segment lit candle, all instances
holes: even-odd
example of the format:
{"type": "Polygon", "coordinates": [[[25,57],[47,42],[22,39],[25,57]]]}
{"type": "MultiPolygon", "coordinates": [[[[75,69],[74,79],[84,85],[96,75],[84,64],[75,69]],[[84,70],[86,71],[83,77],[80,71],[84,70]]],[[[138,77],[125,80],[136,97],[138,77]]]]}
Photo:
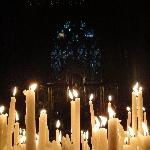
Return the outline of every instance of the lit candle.
{"type": "Polygon", "coordinates": [[[35,90],[37,86],[37,84],[32,84],[29,88],[29,90],[25,90],[24,93],[24,94],[26,97],[26,150],[36,150],[36,133],[35,118],[35,90]]]}
{"type": "Polygon", "coordinates": [[[16,113],[16,119],[14,131],[14,145],[20,144],[19,143],[19,125],[18,120],[19,122],[19,116],[17,110],[16,113]]]}
{"type": "Polygon", "coordinates": [[[142,134],[142,129],[143,115],[143,109],[142,111],[143,106],[143,102],[142,91],[142,87],[139,87],[138,98],[138,132],[142,134]]]}
{"type": "Polygon", "coordinates": [[[47,116],[46,111],[45,109],[41,110],[39,120],[39,146],[38,144],[39,150],[42,150],[45,145],[46,145],[47,137],[46,138],[47,134],[47,116]]]}
{"type": "Polygon", "coordinates": [[[60,127],[60,121],[58,119],[56,123],[56,129],[57,127],[56,132],[56,142],[59,143],[60,142],[59,138],[60,134],[60,132],[58,128],[60,127]]]}
{"type": "Polygon", "coordinates": [[[101,127],[99,131],[99,141],[102,143],[99,145],[99,149],[102,150],[107,150],[108,148],[107,135],[107,129],[104,128],[107,122],[107,118],[102,116],[100,116],[101,123],[101,127]]]}
{"type": "Polygon", "coordinates": [[[108,150],[117,150],[118,144],[118,127],[117,129],[118,123],[118,119],[116,118],[112,118],[115,116],[115,112],[111,109],[113,108],[109,109],[109,113],[110,119],[108,121],[108,150]]]}
{"type": "Polygon", "coordinates": [[[75,98],[75,121],[74,119],[75,125],[75,137],[74,142],[76,149],[76,150],[80,150],[80,98],[76,98],[78,97],[78,95],[77,91],[73,89],[73,94],[75,98]]]}
{"type": "Polygon", "coordinates": [[[133,88],[132,97],[132,127],[135,133],[136,136],[137,130],[137,100],[136,96],[138,95],[138,81],[133,88]]]}
{"type": "Polygon", "coordinates": [[[7,117],[8,115],[7,114],[3,114],[5,107],[4,106],[0,106],[0,149],[4,149],[7,144],[7,117]]]}
{"type": "Polygon", "coordinates": [[[130,127],[131,123],[131,113],[130,109],[131,111],[130,107],[127,107],[128,114],[127,123],[127,130],[129,125],[130,127]]]}
{"type": "Polygon", "coordinates": [[[10,108],[9,109],[8,124],[7,140],[7,148],[8,150],[12,149],[12,135],[14,130],[15,120],[16,113],[15,109],[16,97],[15,99],[16,92],[17,90],[15,86],[13,93],[13,97],[11,97],[10,108]]]}
{"type": "MultiPolygon", "coordinates": [[[[108,104],[108,114],[110,114],[109,112],[112,108],[111,107],[112,96],[110,94],[108,97],[108,102],[109,100],[108,104]]],[[[109,115],[109,119],[111,116],[109,115]]]]}
{"type": "Polygon", "coordinates": [[[89,98],[90,111],[91,117],[91,125],[93,130],[94,126],[94,120],[95,122],[94,117],[94,112],[92,100],[93,100],[94,96],[92,93],[89,98]]]}
{"type": "Polygon", "coordinates": [[[145,108],[143,106],[144,117],[143,121],[147,126],[147,120],[145,108]]]}
{"type": "Polygon", "coordinates": [[[71,91],[69,89],[69,96],[71,100],[71,141],[74,142],[75,134],[75,101],[73,101],[73,95],[71,91]]]}

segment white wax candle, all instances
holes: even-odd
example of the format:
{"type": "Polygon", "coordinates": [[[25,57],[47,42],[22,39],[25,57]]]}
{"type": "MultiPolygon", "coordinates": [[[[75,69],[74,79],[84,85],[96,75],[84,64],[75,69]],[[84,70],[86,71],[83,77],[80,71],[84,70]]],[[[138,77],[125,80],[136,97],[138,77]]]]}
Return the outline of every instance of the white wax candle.
{"type": "Polygon", "coordinates": [[[75,138],[76,150],[80,150],[80,98],[76,98],[75,101],[75,138]]]}
{"type": "Polygon", "coordinates": [[[99,142],[100,140],[99,149],[102,150],[107,150],[108,148],[107,134],[107,129],[104,128],[100,128],[99,133],[99,142]]]}
{"type": "Polygon", "coordinates": [[[39,150],[40,150],[44,149],[42,148],[45,147],[47,140],[47,136],[46,138],[47,134],[47,117],[46,110],[42,109],[44,110],[41,110],[39,120],[39,150]]]}
{"type": "Polygon", "coordinates": [[[7,142],[7,114],[0,114],[0,149],[4,149],[5,146],[6,148],[7,142]]]}
{"type": "Polygon", "coordinates": [[[15,107],[16,100],[15,97],[11,97],[10,107],[9,110],[8,122],[8,126],[7,141],[7,149],[9,149],[7,150],[12,149],[12,135],[14,130],[15,118],[16,114],[15,107]]]}
{"type": "Polygon", "coordinates": [[[75,126],[75,118],[76,120],[75,115],[75,101],[71,100],[71,141],[74,142],[75,136],[75,129],[76,131],[75,126]]]}
{"type": "Polygon", "coordinates": [[[139,89],[138,98],[138,132],[142,134],[143,129],[142,129],[143,115],[143,101],[142,94],[142,90],[139,89]]]}
{"type": "Polygon", "coordinates": [[[116,118],[112,118],[108,120],[108,150],[117,150],[118,146],[118,126],[117,128],[118,124],[118,119],[116,118]]]}
{"type": "Polygon", "coordinates": [[[18,145],[19,143],[19,123],[17,122],[15,123],[14,134],[14,145],[18,145]]]}
{"type": "Polygon", "coordinates": [[[136,135],[137,132],[137,102],[135,93],[133,90],[132,95],[132,128],[134,131],[136,135]]]}
{"type": "Polygon", "coordinates": [[[35,120],[35,93],[34,91],[37,85],[35,84],[34,84],[30,86],[29,90],[25,91],[24,90],[24,94],[26,97],[26,150],[36,150],[36,128],[35,123],[36,125],[35,120]]]}

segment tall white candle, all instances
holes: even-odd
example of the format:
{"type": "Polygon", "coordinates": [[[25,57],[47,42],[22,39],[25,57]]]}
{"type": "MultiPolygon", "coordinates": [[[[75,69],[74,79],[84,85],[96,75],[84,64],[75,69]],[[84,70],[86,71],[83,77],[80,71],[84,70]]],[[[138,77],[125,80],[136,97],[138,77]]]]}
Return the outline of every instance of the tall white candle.
{"type": "Polygon", "coordinates": [[[47,116],[46,111],[44,108],[42,111],[41,109],[39,120],[39,142],[38,146],[39,150],[40,150],[44,149],[42,148],[45,147],[47,140],[47,136],[46,138],[47,134],[47,116]]]}
{"type": "Polygon", "coordinates": [[[19,121],[19,116],[16,110],[16,119],[14,131],[14,145],[18,145],[19,143],[19,126],[18,119],[19,121]]]}
{"type": "Polygon", "coordinates": [[[0,149],[4,150],[2,149],[4,149],[5,146],[6,148],[7,142],[7,114],[3,114],[4,110],[4,106],[1,106],[0,109],[0,149]]]}
{"type": "Polygon", "coordinates": [[[59,119],[56,123],[56,129],[57,127],[56,132],[56,142],[59,143],[60,142],[59,137],[60,136],[60,132],[58,128],[60,127],[60,123],[59,119]]]}
{"type": "Polygon", "coordinates": [[[80,98],[76,98],[75,101],[75,119],[76,117],[75,124],[75,129],[76,127],[75,132],[75,136],[76,134],[75,138],[76,150],[80,150],[80,98]]]}
{"type": "Polygon", "coordinates": [[[37,85],[38,84],[32,84],[29,88],[29,90],[25,90],[24,93],[24,94],[26,97],[26,150],[36,150],[36,132],[35,117],[35,94],[34,90],[36,89],[37,85]]]}
{"type": "Polygon", "coordinates": [[[7,139],[7,150],[13,149],[12,148],[12,135],[14,130],[15,118],[16,114],[15,107],[16,100],[15,96],[16,92],[16,87],[14,88],[13,97],[11,97],[10,108],[9,109],[8,124],[7,139]]]}
{"type": "Polygon", "coordinates": [[[136,96],[138,93],[138,83],[135,83],[137,84],[133,87],[132,98],[132,127],[135,133],[136,135],[137,133],[137,101],[136,96]]]}
{"type": "Polygon", "coordinates": [[[118,118],[114,118],[112,117],[116,114],[115,113],[111,108],[109,111],[110,120],[109,118],[108,123],[108,150],[117,150],[118,148],[118,118]]]}
{"type": "Polygon", "coordinates": [[[142,111],[143,107],[143,102],[142,91],[142,87],[139,88],[138,97],[138,132],[142,134],[142,129],[143,115],[143,109],[142,111]]]}

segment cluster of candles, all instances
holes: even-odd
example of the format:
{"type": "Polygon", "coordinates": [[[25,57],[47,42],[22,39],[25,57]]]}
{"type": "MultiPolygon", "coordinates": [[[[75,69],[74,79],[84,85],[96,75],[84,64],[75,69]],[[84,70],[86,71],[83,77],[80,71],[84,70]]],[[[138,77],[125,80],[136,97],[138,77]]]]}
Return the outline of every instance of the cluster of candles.
{"type": "Polygon", "coordinates": [[[132,108],[127,107],[128,114],[127,123],[127,128],[126,132],[121,124],[121,120],[117,118],[111,102],[112,98],[110,95],[108,98],[108,117],[100,116],[95,116],[92,100],[94,96],[93,94],[90,95],[89,100],[91,119],[91,143],[89,143],[89,131],[83,132],[80,128],[80,99],[76,90],[69,90],[69,96],[71,100],[71,135],[62,135],[60,128],[60,123],[59,119],[56,123],[56,138],[52,141],[49,140],[49,131],[47,123],[47,113],[45,109],[41,110],[39,120],[39,126],[38,133],[36,133],[35,108],[35,91],[38,84],[32,84],[28,90],[24,90],[23,92],[26,97],[26,110],[25,121],[26,129],[21,129],[19,126],[19,117],[15,107],[16,100],[15,96],[16,92],[16,88],[14,88],[13,97],[11,97],[10,105],[9,110],[9,115],[4,112],[4,106],[0,106],[0,150],[81,150],[119,150],[150,150],[150,138],[147,123],[146,112],[143,108],[143,104],[142,89],[137,83],[133,88],[132,95],[132,108]],[[107,129],[105,127],[107,123],[107,129]]]}

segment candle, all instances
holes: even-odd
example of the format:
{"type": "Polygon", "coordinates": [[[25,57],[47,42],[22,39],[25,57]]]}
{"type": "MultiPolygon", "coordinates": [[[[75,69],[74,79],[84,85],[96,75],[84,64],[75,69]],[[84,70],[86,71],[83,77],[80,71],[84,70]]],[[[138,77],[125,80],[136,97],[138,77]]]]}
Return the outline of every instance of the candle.
{"type": "Polygon", "coordinates": [[[143,109],[143,104],[142,91],[142,87],[139,87],[138,98],[138,132],[142,134],[142,128],[143,116],[143,112],[142,107],[143,109]]]}
{"type": "Polygon", "coordinates": [[[76,150],[80,150],[80,98],[75,98],[75,140],[76,150]]]}
{"type": "Polygon", "coordinates": [[[11,97],[11,100],[9,109],[8,124],[7,140],[7,148],[8,150],[12,149],[12,135],[14,130],[15,118],[16,113],[15,108],[16,98],[15,97],[17,89],[15,86],[13,93],[13,97],[11,97]]]}
{"type": "Polygon", "coordinates": [[[73,101],[73,95],[71,91],[69,89],[69,96],[71,100],[71,141],[74,142],[74,141],[75,136],[74,138],[75,134],[74,136],[75,132],[75,101],[73,101]]]}
{"type": "Polygon", "coordinates": [[[107,129],[104,128],[104,126],[105,126],[107,122],[107,118],[102,116],[100,116],[101,123],[101,127],[99,131],[99,141],[102,143],[99,145],[99,149],[102,150],[107,150],[108,148],[107,134],[107,129]]]}
{"type": "Polygon", "coordinates": [[[47,116],[46,111],[44,108],[42,111],[41,109],[39,120],[39,147],[38,145],[39,149],[40,150],[42,150],[45,145],[47,141],[47,116]]]}
{"type": "Polygon", "coordinates": [[[144,117],[143,121],[147,126],[147,120],[145,108],[143,106],[144,117]]]}
{"type": "Polygon", "coordinates": [[[18,119],[19,121],[19,116],[16,110],[16,121],[14,131],[14,145],[18,145],[19,141],[19,126],[18,119]]]}
{"type": "Polygon", "coordinates": [[[0,149],[4,149],[4,148],[7,144],[7,114],[3,114],[5,107],[4,106],[0,106],[0,149]]]}
{"type": "Polygon", "coordinates": [[[29,90],[25,90],[24,93],[24,94],[26,97],[26,150],[36,150],[36,133],[35,118],[35,90],[37,86],[37,84],[32,84],[29,88],[29,90]]]}
{"type": "MultiPolygon", "coordinates": [[[[112,113],[109,113],[109,111],[111,111],[112,108],[111,107],[112,96],[110,94],[108,97],[108,102],[109,100],[108,104],[108,114],[110,114],[112,113]]],[[[111,116],[109,115],[109,119],[111,116]]]]}
{"type": "Polygon", "coordinates": [[[127,107],[128,114],[127,123],[127,130],[129,125],[130,127],[131,123],[131,113],[130,109],[131,111],[130,107],[127,107]]]}
{"type": "Polygon", "coordinates": [[[138,81],[133,88],[132,97],[132,127],[136,135],[137,131],[137,100],[136,96],[138,95],[138,81]]]}
{"type": "Polygon", "coordinates": [[[112,118],[115,116],[115,112],[111,109],[109,109],[109,113],[110,119],[108,121],[108,150],[117,150],[118,146],[118,119],[116,118],[112,118]]]}
{"type": "Polygon", "coordinates": [[[60,133],[58,132],[60,132],[58,128],[60,127],[60,121],[58,119],[56,123],[56,129],[57,127],[56,132],[56,142],[59,143],[60,142],[59,138],[60,134],[59,136],[60,133]]]}
{"type": "Polygon", "coordinates": [[[94,112],[92,100],[93,100],[94,96],[92,93],[89,98],[90,111],[91,117],[91,124],[93,130],[94,124],[94,112]]]}

